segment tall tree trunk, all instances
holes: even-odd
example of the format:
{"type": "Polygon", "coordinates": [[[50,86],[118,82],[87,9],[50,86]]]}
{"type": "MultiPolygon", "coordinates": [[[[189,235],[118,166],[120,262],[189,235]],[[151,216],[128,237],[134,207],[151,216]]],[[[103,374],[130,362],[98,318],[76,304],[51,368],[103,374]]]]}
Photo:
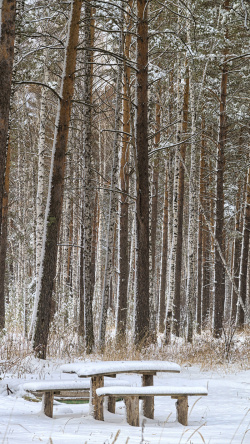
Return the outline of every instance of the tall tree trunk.
{"type": "MultiPolygon", "coordinates": [[[[47,90],[44,86],[41,92],[40,115],[40,125],[38,143],[38,182],[37,186],[36,209],[36,284],[38,283],[38,279],[39,273],[41,256],[43,239],[44,223],[44,212],[45,208],[44,199],[44,192],[45,170],[45,148],[46,150],[45,139],[46,112],[47,90]]],[[[44,79],[44,83],[47,84],[48,80],[48,71],[45,65],[44,79]]],[[[46,66],[46,56],[44,61],[46,66]]]]}
{"type": "MultiPolygon", "coordinates": [[[[112,167],[110,189],[109,208],[107,226],[107,238],[106,247],[105,268],[103,282],[102,302],[101,313],[101,317],[99,333],[99,346],[102,351],[105,345],[105,340],[107,319],[107,315],[110,291],[110,284],[112,276],[112,251],[114,239],[115,221],[115,215],[117,211],[117,203],[116,196],[114,191],[117,183],[117,173],[119,160],[118,156],[119,150],[119,137],[120,119],[121,99],[122,77],[122,68],[121,63],[119,63],[117,72],[116,93],[115,120],[115,133],[113,143],[113,163],[112,167]]],[[[121,24],[119,46],[119,55],[122,56],[123,38],[123,11],[121,11],[121,24]]]]}
{"type": "Polygon", "coordinates": [[[9,122],[12,74],[13,70],[14,54],[15,27],[16,5],[16,0],[2,0],[1,5],[0,43],[0,236],[1,238],[2,224],[2,210],[4,191],[4,180],[6,167],[7,149],[7,145],[9,122]]]}
{"type": "Polygon", "coordinates": [[[182,108],[180,105],[180,61],[178,56],[177,63],[176,87],[177,91],[177,126],[176,139],[177,147],[175,148],[174,165],[174,175],[172,207],[172,225],[171,240],[169,256],[168,279],[168,288],[167,290],[168,294],[166,308],[165,326],[164,337],[165,344],[171,344],[171,336],[173,316],[173,307],[175,291],[176,255],[178,232],[178,198],[179,184],[180,162],[180,148],[179,143],[181,139],[182,124],[181,123],[182,108]]]}
{"type": "MultiPolygon", "coordinates": [[[[158,311],[158,299],[156,289],[157,278],[156,267],[156,244],[157,232],[158,210],[158,192],[159,170],[159,156],[154,159],[152,176],[151,197],[151,207],[150,230],[150,245],[151,249],[150,274],[150,281],[149,285],[150,291],[150,332],[152,340],[156,341],[156,314],[158,311]]],[[[160,142],[160,129],[161,113],[161,109],[159,101],[160,97],[160,92],[159,90],[158,99],[155,106],[155,119],[156,123],[155,128],[156,135],[155,136],[155,149],[157,148],[160,142]]]]}
{"type": "MultiPolygon", "coordinates": [[[[189,210],[188,233],[188,260],[187,285],[186,296],[187,304],[187,316],[188,320],[187,327],[188,328],[187,337],[188,342],[193,342],[193,327],[195,319],[195,307],[197,291],[197,226],[196,222],[197,218],[197,204],[196,175],[197,166],[196,159],[196,142],[193,135],[191,143],[190,174],[189,175],[189,210]]],[[[190,103],[192,126],[191,124],[192,134],[194,135],[196,131],[195,102],[193,76],[192,68],[190,67],[189,73],[190,79],[190,103]]],[[[187,42],[190,42],[189,37],[187,42]]]]}
{"type": "Polygon", "coordinates": [[[162,253],[161,258],[160,281],[159,301],[158,322],[158,328],[160,333],[164,333],[164,326],[166,307],[166,287],[167,269],[168,247],[168,172],[167,163],[166,161],[165,180],[164,202],[163,211],[162,236],[162,253]]]}
{"type": "Polygon", "coordinates": [[[0,332],[5,326],[5,267],[6,263],[7,241],[7,237],[8,207],[9,185],[10,163],[10,154],[11,150],[10,145],[10,141],[9,139],[8,147],[6,163],[5,181],[2,210],[2,231],[0,239],[1,243],[0,244],[0,332]]]}
{"type": "MultiPolygon", "coordinates": [[[[248,269],[249,247],[250,220],[250,168],[248,168],[246,188],[246,193],[244,214],[243,231],[242,244],[240,264],[239,292],[239,296],[240,296],[245,307],[246,307],[247,295],[247,275],[248,269]]],[[[247,309],[243,310],[242,305],[238,303],[237,326],[243,327],[246,320],[245,311],[247,309]]]]}
{"type": "Polygon", "coordinates": [[[136,151],[137,155],[136,162],[137,175],[136,180],[136,271],[135,294],[135,342],[138,346],[149,334],[149,191],[148,168],[148,70],[148,19],[147,15],[148,9],[148,2],[145,0],[137,0],[137,69],[136,78],[137,82],[136,91],[137,98],[136,123],[136,151]]]}
{"type": "MultiPolygon", "coordinates": [[[[93,77],[93,52],[90,50],[85,50],[84,54],[85,58],[84,95],[84,99],[86,103],[84,107],[84,135],[83,139],[84,149],[84,325],[86,352],[91,354],[94,344],[93,317],[93,312],[92,308],[94,288],[92,278],[91,256],[92,238],[92,225],[94,206],[93,197],[92,175],[91,162],[93,138],[92,135],[92,99],[93,77]]],[[[88,0],[85,3],[85,45],[88,49],[94,46],[94,26],[92,12],[91,2],[88,0]]]]}
{"type": "Polygon", "coordinates": [[[62,78],[61,93],[61,99],[58,105],[58,111],[55,130],[48,195],[46,211],[46,217],[41,264],[40,268],[38,288],[37,288],[32,328],[34,328],[33,341],[33,347],[37,352],[38,356],[45,359],[46,357],[49,330],[51,319],[52,300],[54,281],[56,274],[57,252],[58,248],[57,246],[59,235],[62,211],[64,179],[67,145],[72,101],[74,90],[74,85],[77,47],[79,34],[79,25],[82,2],[81,0],[73,0],[71,3],[71,10],[65,54],[64,67],[62,78]]]}
{"type": "MultiPolygon", "coordinates": [[[[174,328],[176,336],[180,336],[181,309],[181,287],[182,265],[182,257],[183,235],[183,219],[184,197],[185,173],[183,162],[181,161],[185,162],[186,150],[186,145],[184,142],[181,146],[180,153],[181,159],[179,177],[178,204],[178,231],[177,235],[176,258],[176,266],[175,283],[174,306],[174,317],[175,321],[174,328]]],[[[189,92],[189,70],[187,66],[186,73],[184,91],[183,112],[182,133],[182,137],[187,138],[188,120],[189,92]]]]}
{"type": "MultiPolygon", "coordinates": [[[[222,71],[220,95],[219,131],[218,136],[217,158],[216,179],[216,194],[215,225],[215,236],[224,257],[224,180],[225,158],[226,132],[227,132],[226,123],[226,103],[227,91],[228,71],[227,60],[226,62],[228,51],[226,47],[224,50],[224,61],[222,65],[222,71]]],[[[225,295],[225,270],[217,247],[215,253],[215,292],[214,315],[214,337],[221,337],[222,333],[225,295]]],[[[225,0],[223,7],[226,11],[229,10],[229,0],[225,0]]],[[[228,38],[228,33],[226,29],[225,38],[228,38]]]]}
{"type": "MultiPolygon", "coordinates": [[[[129,158],[130,128],[131,124],[130,119],[130,106],[129,99],[130,93],[131,71],[130,67],[126,63],[124,67],[123,90],[123,136],[121,149],[120,172],[120,188],[122,192],[120,197],[119,208],[118,252],[118,267],[119,265],[118,282],[116,330],[116,335],[118,343],[124,342],[124,340],[126,333],[127,309],[128,281],[129,272],[128,253],[128,202],[129,182],[129,158]]],[[[132,36],[130,33],[132,24],[131,18],[129,15],[126,22],[127,28],[127,34],[125,35],[124,48],[124,57],[129,60],[130,52],[130,48],[132,36]]],[[[133,2],[130,0],[129,4],[130,8],[133,2]]]]}
{"type": "MultiPolygon", "coordinates": [[[[200,309],[200,314],[197,319],[198,327],[199,332],[204,327],[209,315],[210,293],[210,250],[209,252],[210,244],[210,235],[203,216],[201,210],[199,214],[200,220],[200,226],[201,244],[200,248],[201,258],[201,268],[200,275],[201,285],[198,280],[198,286],[202,286],[198,293],[198,298],[200,293],[199,305],[200,303],[202,309],[198,308],[198,314],[200,309]]],[[[208,196],[206,196],[206,185],[208,185],[206,179],[207,174],[205,158],[206,156],[205,131],[205,119],[203,113],[202,118],[202,139],[201,143],[200,164],[200,200],[207,215],[209,212],[208,207],[209,205],[208,200],[208,196]]]]}

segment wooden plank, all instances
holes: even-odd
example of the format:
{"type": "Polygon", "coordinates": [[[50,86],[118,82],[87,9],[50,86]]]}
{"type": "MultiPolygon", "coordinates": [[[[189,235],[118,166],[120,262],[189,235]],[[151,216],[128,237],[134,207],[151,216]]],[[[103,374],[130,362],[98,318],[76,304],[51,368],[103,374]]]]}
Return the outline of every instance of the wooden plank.
{"type": "Polygon", "coordinates": [[[45,392],[43,393],[42,402],[42,408],[45,415],[51,418],[53,418],[53,401],[54,397],[53,392],[49,391],[50,392],[45,392]]]}
{"type": "Polygon", "coordinates": [[[104,420],[103,409],[103,398],[102,396],[100,397],[96,395],[96,389],[104,386],[104,377],[102,376],[94,376],[92,377],[91,378],[90,399],[90,409],[92,409],[91,413],[93,414],[94,419],[102,421],[104,420]]]}
{"type": "Polygon", "coordinates": [[[116,398],[111,396],[109,396],[108,399],[108,411],[111,413],[115,413],[116,402],[116,398]]]}
{"type": "Polygon", "coordinates": [[[188,397],[186,396],[179,396],[176,403],[177,417],[178,422],[185,426],[189,425],[188,424],[188,397]]]}
{"type": "MultiPolygon", "coordinates": [[[[154,396],[149,396],[145,397],[142,397],[143,401],[142,410],[144,416],[151,419],[154,419],[154,396]]],[[[153,374],[145,374],[145,372],[142,376],[142,386],[144,387],[149,386],[153,386],[153,374]]]]}
{"type": "Polygon", "coordinates": [[[139,427],[139,397],[137,396],[131,396],[129,397],[125,397],[124,399],[126,407],[126,418],[129,425],[139,427]]]}

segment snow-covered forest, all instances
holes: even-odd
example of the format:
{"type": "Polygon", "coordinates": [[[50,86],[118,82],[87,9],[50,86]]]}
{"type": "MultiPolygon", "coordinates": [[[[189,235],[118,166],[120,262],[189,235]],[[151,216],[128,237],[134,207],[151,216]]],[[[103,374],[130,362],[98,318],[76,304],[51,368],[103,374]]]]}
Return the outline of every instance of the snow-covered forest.
{"type": "MultiPolygon", "coordinates": [[[[249,443],[250,355],[250,140],[249,136],[250,46],[250,0],[72,0],[55,2],[51,0],[0,0],[0,428],[0,442],[13,444],[39,441],[48,443],[145,444],[245,444],[249,443]],[[181,373],[132,373],[125,375],[129,387],[143,386],[157,389],[204,386],[200,398],[189,399],[188,424],[175,419],[175,401],[169,397],[155,395],[155,416],[149,416],[141,409],[139,426],[130,427],[121,398],[113,405],[115,412],[104,407],[104,422],[96,418],[97,398],[92,379],[88,396],[91,403],[68,406],[55,400],[54,415],[46,415],[44,404],[24,388],[24,383],[72,384],[72,375],[63,373],[61,365],[80,361],[90,361],[129,361],[174,362],[181,373]]],[[[139,406],[146,404],[144,393],[139,406]]]]}
{"type": "Polygon", "coordinates": [[[65,344],[84,352],[103,351],[110,340],[125,347],[126,341],[138,347],[156,342],[160,336],[162,345],[170,345],[173,337],[179,337],[190,344],[204,332],[229,343],[235,331],[249,328],[249,293],[250,287],[249,256],[250,204],[249,119],[249,42],[250,6],[248,1],[212,0],[163,0],[79,1],[1,0],[0,81],[0,207],[1,246],[0,251],[0,315],[1,341],[13,334],[34,349],[39,357],[46,358],[50,346],[55,340],[63,348],[65,344]]]}

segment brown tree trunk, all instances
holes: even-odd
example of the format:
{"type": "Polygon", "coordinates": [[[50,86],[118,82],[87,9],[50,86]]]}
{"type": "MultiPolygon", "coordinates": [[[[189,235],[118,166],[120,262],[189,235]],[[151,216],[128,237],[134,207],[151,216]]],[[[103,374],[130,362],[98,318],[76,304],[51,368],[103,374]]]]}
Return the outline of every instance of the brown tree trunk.
{"type": "MultiPolygon", "coordinates": [[[[245,308],[246,306],[247,296],[247,276],[248,268],[249,246],[250,220],[250,168],[248,168],[247,180],[246,189],[246,195],[245,210],[244,219],[243,234],[241,256],[240,276],[239,289],[239,293],[245,308]]],[[[238,320],[237,324],[241,327],[243,326],[246,319],[245,316],[245,312],[240,304],[238,307],[238,320]]]]}
{"type": "MultiPolygon", "coordinates": [[[[238,182],[238,190],[236,200],[236,204],[235,227],[235,237],[233,247],[233,270],[234,282],[237,289],[239,288],[239,284],[240,262],[241,249],[240,222],[241,216],[240,207],[241,186],[238,182]]],[[[232,291],[231,314],[231,321],[234,322],[236,321],[238,296],[233,287],[232,291]]]]}
{"type": "Polygon", "coordinates": [[[137,152],[136,165],[137,169],[136,188],[136,271],[135,294],[135,343],[138,345],[145,339],[149,332],[149,192],[148,169],[148,119],[147,115],[148,111],[148,23],[147,18],[148,2],[145,0],[137,0],[137,71],[136,75],[137,83],[137,88],[136,92],[137,96],[136,135],[136,146],[137,152]]]}
{"type": "MultiPolygon", "coordinates": [[[[178,231],[177,236],[176,259],[175,285],[174,304],[174,329],[176,336],[180,336],[181,309],[181,287],[182,265],[182,257],[183,235],[183,218],[184,196],[185,174],[184,166],[182,162],[180,162],[179,180],[178,199],[178,231]]],[[[187,135],[188,119],[189,91],[189,70],[187,66],[185,81],[184,93],[183,112],[182,135],[185,139],[187,135]]],[[[181,158],[185,163],[186,148],[186,144],[182,143],[180,152],[181,158]]]]}
{"type": "Polygon", "coordinates": [[[14,55],[15,26],[16,6],[16,0],[2,0],[1,11],[0,38],[0,235],[1,237],[2,225],[2,210],[4,191],[4,181],[6,165],[8,132],[9,124],[10,101],[11,95],[11,87],[13,67],[14,55]]]}
{"type": "Polygon", "coordinates": [[[52,300],[54,281],[56,274],[57,252],[57,244],[59,235],[62,211],[64,180],[67,144],[71,111],[71,107],[74,90],[74,85],[77,47],[79,34],[79,25],[82,2],[81,0],[73,0],[72,5],[71,16],[69,24],[68,39],[65,54],[65,62],[61,90],[61,98],[58,108],[51,167],[51,180],[48,195],[46,214],[46,235],[44,249],[40,271],[38,289],[36,303],[34,308],[37,312],[34,321],[33,349],[36,350],[39,357],[45,359],[51,318],[52,300]]]}

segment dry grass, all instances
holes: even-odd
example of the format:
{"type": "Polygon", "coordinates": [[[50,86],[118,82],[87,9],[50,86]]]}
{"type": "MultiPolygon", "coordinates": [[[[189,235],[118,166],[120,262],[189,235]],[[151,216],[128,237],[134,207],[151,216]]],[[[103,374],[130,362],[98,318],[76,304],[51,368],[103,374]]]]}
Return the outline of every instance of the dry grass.
{"type": "MultiPolygon", "coordinates": [[[[173,337],[171,345],[163,345],[160,341],[156,344],[143,345],[139,348],[134,346],[132,340],[125,343],[125,340],[118,345],[115,340],[110,337],[107,339],[105,351],[101,353],[96,351],[89,355],[85,354],[83,345],[79,343],[77,335],[73,332],[61,335],[52,334],[50,338],[48,350],[48,358],[59,359],[65,361],[73,361],[77,359],[106,360],[138,360],[142,359],[153,360],[164,360],[176,362],[183,366],[197,365],[203,370],[222,368],[226,371],[242,370],[250,368],[250,328],[234,334],[228,350],[228,345],[225,337],[218,340],[213,338],[210,332],[203,332],[202,335],[196,335],[193,344],[186,343],[183,339],[173,337]]],[[[33,354],[31,345],[29,341],[20,335],[11,334],[7,334],[1,338],[0,347],[0,373],[12,372],[16,374],[21,374],[25,372],[29,372],[29,357],[32,358],[33,354]]]]}

